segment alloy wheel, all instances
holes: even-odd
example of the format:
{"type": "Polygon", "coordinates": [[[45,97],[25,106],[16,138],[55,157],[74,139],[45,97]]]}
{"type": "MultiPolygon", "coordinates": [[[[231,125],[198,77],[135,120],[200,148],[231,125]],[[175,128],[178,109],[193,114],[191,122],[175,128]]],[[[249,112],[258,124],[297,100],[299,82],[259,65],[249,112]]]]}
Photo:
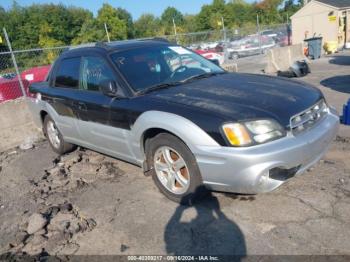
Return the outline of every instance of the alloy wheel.
{"type": "Polygon", "coordinates": [[[53,121],[49,121],[48,123],[47,121],[47,135],[51,143],[55,148],[59,148],[61,143],[59,136],[59,132],[56,126],[53,121]]]}
{"type": "Polygon", "coordinates": [[[159,180],[166,189],[172,193],[177,194],[184,194],[188,190],[190,183],[190,174],[186,163],[181,155],[176,151],[170,147],[166,146],[162,146],[156,150],[154,157],[154,168],[157,176],[159,180]]]}

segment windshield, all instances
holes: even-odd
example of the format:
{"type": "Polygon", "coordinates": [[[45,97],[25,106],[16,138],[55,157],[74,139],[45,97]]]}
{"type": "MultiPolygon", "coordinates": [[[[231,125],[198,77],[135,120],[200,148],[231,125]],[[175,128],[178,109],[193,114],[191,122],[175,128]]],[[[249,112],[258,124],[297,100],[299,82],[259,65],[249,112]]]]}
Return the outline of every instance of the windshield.
{"type": "Polygon", "coordinates": [[[119,52],[113,53],[111,57],[113,61],[119,69],[136,93],[142,91],[148,88],[163,85],[169,83],[181,82],[199,75],[224,72],[223,69],[199,55],[180,46],[158,46],[154,47],[140,48],[119,52]]]}

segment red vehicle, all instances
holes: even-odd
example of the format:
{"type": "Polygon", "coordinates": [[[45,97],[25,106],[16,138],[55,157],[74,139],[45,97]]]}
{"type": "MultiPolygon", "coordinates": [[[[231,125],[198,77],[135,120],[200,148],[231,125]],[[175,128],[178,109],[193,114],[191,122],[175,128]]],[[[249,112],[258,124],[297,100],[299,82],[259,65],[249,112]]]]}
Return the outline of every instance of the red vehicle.
{"type": "MultiPolygon", "coordinates": [[[[6,77],[0,77],[0,103],[8,100],[12,100],[22,96],[22,93],[19,81],[18,76],[10,78],[6,77]]],[[[36,82],[44,81],[51,67],[49,64],[45,66],[35,67],[24,71],[20,74],[24,87],[27,96],[33,96],[29,91],[29,85],[36,82]]]]}
{"type": "Polygon", "coordinates": [[[219,65],[222,65],[224,62],[224,56],[220,53],[214,51],[208,50],[204,50],[196,49],[198,50],[193,50],[198,54],[199,54],[208,59],[213,61],[217,61],[219,65]]]}
{"type": "MultiPolygon", "coordinates": [[[[8,100],[12,100],[22,96],[22,93],[20,85],[18,79],[17,75],[16,77],[10,79],[6,78],[0,78],[0,103],[8,100]]],[[[23,81],[24,86],[27,91],[29,85],[28,81],[23,81]]]]}

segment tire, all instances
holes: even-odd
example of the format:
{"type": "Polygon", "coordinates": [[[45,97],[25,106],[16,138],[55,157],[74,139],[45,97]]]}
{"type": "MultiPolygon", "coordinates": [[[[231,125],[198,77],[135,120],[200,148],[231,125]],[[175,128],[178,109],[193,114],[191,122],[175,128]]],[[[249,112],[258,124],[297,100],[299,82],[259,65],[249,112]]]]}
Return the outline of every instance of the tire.
{"type": "Polygon", "coordinates": [[[239,58],[239,54],[237,53],[232,53],[232,56],[231,56],[233,60],[237,60],[239,58]]]}
{"type": "Polygon", "coordinates": [[[46,136],[53,151],[60,155],[73,151],[76,147],[75,145],[65,142],[63,137],[61,133],[56,126],[56,125],[52,118],[48,115],[47,115],[44,120],[44,125],[43,129],[44,131],[44,135],[46,136]]]}
{"type": "Polygon", "coordinates": [[[175,202],[187,205],[191,205],[207,193],[207,191],[203,185],[201,176],[195,157],[183,141],[173,135],[166,133],[161,133],[147,140],[145,146],[147,163],[152,177],[159,190],[169,199],[175,202]],[[173,184],[172,191],[167,184],[167,178],[169,181],[170,173],[171,173],[176,177],[173,184]],[[170,161],[173,165],[174,169],[170,170],[168,163],[170,163],[165,160],[164,155],[168,155],[170,161]],[[163,168],[166,166],[169,168],[165,171],[160,171],[159,167],[163,168]],[[177,162],[179,167],[185,165],[176,172],[177,168],[175,168],[177,162]],[[184,186],[184,182],[187,178],[188,183],[184,186]],[[169,149],[169,153],[167,154],[167,149],[169,149]]]}

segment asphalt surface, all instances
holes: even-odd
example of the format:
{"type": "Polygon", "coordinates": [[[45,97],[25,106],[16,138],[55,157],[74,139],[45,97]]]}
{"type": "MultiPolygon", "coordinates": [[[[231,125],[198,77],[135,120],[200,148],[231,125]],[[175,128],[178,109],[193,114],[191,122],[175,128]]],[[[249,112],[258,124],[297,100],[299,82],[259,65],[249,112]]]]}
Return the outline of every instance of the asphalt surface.
{"type": "MultiPolygon", "coordinates": [[[[151,178],[143,176],[141,169],[132,165],[88,150],[80,149],[59,159],[51,150],[46,141],[37,142],[34,149],[24,150],[16,148],[0,154],[0,252],[3,256],[22,253],[35,254],[46,252],[52,255],[86,255],[135,254],[152,255],[171,254],[175,255],[198,254],[216,255],[233,254],[244,256],[249,255],[350,255],[350,164],[349,160],[350,146],[347,127],[342,127],[342,134],[332,144],[328,153],[312,170],[291,180],[272,193],[249,196],[214,192],[200,202],[191,207],[181,206],[168,200],[157,190],[151,178]]],[[[349,73],[349,55],[345,53],[346,58],[335,58],[343,64],[331,63],[333,58],[325,58],[312,64],[313,73],[303,79],[321,87],[328,100],[338,108],[349,97],[345,92],[350,89],[344,87],[344,79],[349,73]],[[342,85],[342,91],[337,88],[342,85]],[[324,86],[325,80],[328,86],[324,86]]],[[[251,67],[257,66],[251,62],[251,67]]]]}

